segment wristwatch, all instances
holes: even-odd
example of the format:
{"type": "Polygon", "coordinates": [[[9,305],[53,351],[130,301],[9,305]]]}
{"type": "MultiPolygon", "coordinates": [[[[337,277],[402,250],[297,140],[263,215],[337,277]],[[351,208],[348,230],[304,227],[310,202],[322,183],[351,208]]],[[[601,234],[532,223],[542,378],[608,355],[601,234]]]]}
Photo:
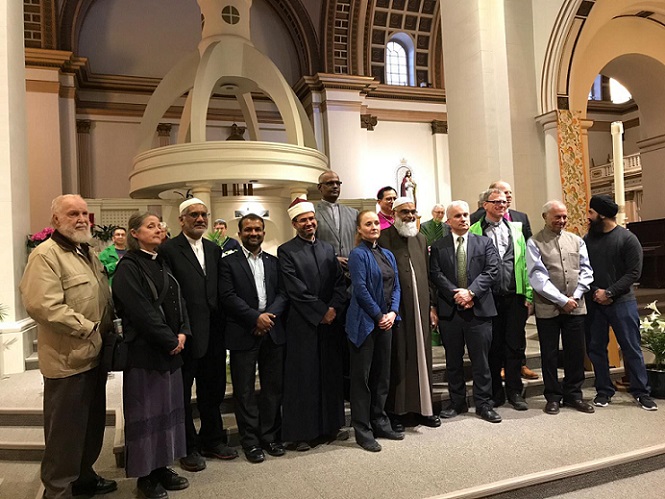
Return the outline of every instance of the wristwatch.
{"type": "Polygon", "coordinates": [[[614,295],[615,294],[611,291],[607,289],[606,288],[605,293],[606,297],[608,298],[612,298],[614,295]]]}
{"type": "Polygon", "coordinates": [[[476,296],[474,292],[469,289],[468,291],[470,295],[472,298],[476,296]]]}

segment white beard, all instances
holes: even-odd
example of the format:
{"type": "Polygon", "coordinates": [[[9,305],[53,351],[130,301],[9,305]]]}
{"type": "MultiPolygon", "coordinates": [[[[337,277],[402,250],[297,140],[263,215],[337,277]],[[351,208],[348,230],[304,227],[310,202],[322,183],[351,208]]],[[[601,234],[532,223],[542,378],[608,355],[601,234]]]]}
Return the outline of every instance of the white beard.
{"type": "Polygon", "coordinates": [[[66,237],[76,244],[89,243],[92,238],[92,236],[89,226],[86,230],[64,229],[61,227],[57,229],[66,237]]]}
{"type": "Polygon", "coordinates": [[[399,217],[395,217],[394,225],[400,236],[405,237],[415,237],[418,233],[418,229],[416,221],[408,222],[403,222],[399,217]]]}

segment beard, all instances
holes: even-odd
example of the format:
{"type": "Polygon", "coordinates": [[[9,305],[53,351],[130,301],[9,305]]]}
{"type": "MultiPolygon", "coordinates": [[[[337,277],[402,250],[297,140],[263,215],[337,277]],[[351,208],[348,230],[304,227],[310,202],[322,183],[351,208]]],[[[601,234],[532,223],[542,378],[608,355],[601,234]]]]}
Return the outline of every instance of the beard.
{"type": "Polygon", "coordinates": [[[394,225],[400,236],[405,237],[415,237],[418,233],[418,229],[416,221],[408,222],[403,222],[399,217],[395,217],[394,225]]]}
{"type": "Polygon", "coordinates": [[[85,229],[65,228],[61,226],[57,229],[62,235],[69,239],[76,244],[89,243],[92,238],[90,227],[86,227],[85,229]]]}
{"type": "Polygon", "coordinates": [[[589,231],[593,233],[598,234],[603,233],[604,228],[604,224],[602,218],[598,218],[594,220],[590,220],[589,227],[589,231]]]}

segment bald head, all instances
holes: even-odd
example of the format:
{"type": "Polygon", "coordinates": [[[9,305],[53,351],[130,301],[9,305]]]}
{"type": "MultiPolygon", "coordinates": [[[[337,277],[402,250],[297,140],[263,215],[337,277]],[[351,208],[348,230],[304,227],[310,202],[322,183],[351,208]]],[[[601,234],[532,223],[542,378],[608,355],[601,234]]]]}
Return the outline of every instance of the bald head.
{"type": "Polygon", "coordinates": [[[335,203],[339,197],[341,190],[341,182],[336,172],[332,171],[328,171],[320,174],[318,181],[318,188],[324,200],[331,203],[335,203]]]}

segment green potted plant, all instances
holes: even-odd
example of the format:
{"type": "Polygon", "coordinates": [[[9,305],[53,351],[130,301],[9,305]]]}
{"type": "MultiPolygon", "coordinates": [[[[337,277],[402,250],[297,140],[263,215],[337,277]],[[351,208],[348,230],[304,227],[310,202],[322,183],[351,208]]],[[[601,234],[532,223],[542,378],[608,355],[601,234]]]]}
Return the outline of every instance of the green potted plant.
{"type": "Polygon", "coordinates": [[[652,396],[659,398],[665,398],[665,320],[662,319],[661,314],[657,307],[657,300],[644,307],[652,311],[649,315],[640,320],[640,326],[641,340],[643,347],[654,355],[654,363],[646,366],[652,396]]]}

